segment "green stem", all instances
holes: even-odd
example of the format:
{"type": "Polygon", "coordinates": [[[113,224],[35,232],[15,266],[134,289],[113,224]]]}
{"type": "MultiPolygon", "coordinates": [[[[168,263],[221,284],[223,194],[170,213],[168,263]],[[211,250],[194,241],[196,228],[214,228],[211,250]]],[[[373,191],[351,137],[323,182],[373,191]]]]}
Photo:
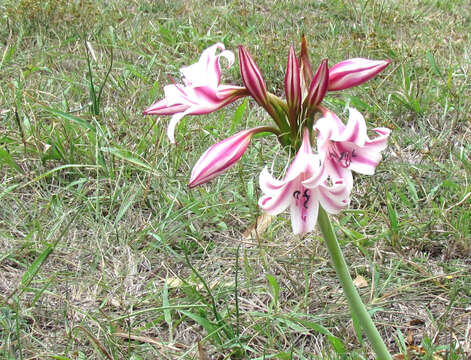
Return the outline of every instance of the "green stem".
{"type": "Polygon", "coordinates": [[[356,315],[372,346],[376,354],[378,360],[392,360],[391,356],[363,303],[354,285],[345,261],[328,216],[323,208],[319,205],[318,223],[325,240],[332,261],[337,274],[352,312],[356,315]]]}

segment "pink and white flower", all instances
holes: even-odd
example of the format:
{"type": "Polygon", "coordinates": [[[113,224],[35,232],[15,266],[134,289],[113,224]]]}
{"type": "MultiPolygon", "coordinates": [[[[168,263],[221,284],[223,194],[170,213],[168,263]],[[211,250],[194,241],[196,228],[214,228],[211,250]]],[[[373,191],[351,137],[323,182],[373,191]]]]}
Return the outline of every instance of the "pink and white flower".
{"type": "Polygon", "coordinates": [[[304,129],[302,145],[287,172],[283,180],[278,180],[273,177],[266,168],[261,172],[259,180],[261,189],[265,195],[260,198],[259,205],[263,210],[272,215],[276,215],[282,212],[289,206],[291,211],[291,221],[294,234],[301,234],[309,232],[314,229],[317,219],[319,204],[327,211],[331,213],[337,213],[349,204],[349,191],[341,179],[335,182],[333,186],[329,186],[326,181],[327,175],[319,157],[313,154],[309,138],[309,131],[304,129]]]}
{"type": "Polygon", "coordinates": [[[258,132],[265,131],[265,126],[242,131],[211,146],[199,159],[193,168],[188,186],[191,188],[207,182],[224,172],[236,164],[236,162],[240,159],[247,149],[250,143],[252,136],[258,132]]]}
{"type": "Polygon", "coordinates": [[[383,70],[390,64],[391,60],[371,60],[363,58],[352,58],[338,63],[329,69],[329,76],[328,91],[335,91],[342,90],[356,86],[357,86],[371,79],[383,70]]]}
{"type": "Polygon", "coordinates": [[[336,114],[326,108],[322,108],[323,113],[323,117],[318,120],[314,127],[318,132],[318,151],[323,160],[326,171],[334,182],[338,180],[343,180],[350,191],[353,186],[353,180],[352,171],[368,175],[374,174],[376,167],[381,159],[381,152],[386,148],[390,130],[384,127],[372,129],[380,136],[370,140],[367,134],[367,129],[365,121],[362,115],[355,108],[349,108],[349,119],[346,125],[338,118],[336,114]]]}
{"type": "Polygon", "coordinates": [[[218,43],[203,51],[203,52],[198,62],[189,66],[180,69],[183,79],[184,85],[176,84],[168,85],[164,87],[165,98],[156,102],[144,111],[143,114],[148,115],[173,115],[167,130],[167,134],[171,142],[175,143],[174,131],[177,124],[185,115],[196,115],[207,114],[219,109],[241,97],[249,95],[247,91],[244,87],[229,85],[220,85],[221,73],[220,58],[223,57],[228,61],[228,68],[234,63],[234,55],[231,51],[225,50],[223,43],[218,43]],[[218,49],[223,51],[216,55],[218,49]]]}

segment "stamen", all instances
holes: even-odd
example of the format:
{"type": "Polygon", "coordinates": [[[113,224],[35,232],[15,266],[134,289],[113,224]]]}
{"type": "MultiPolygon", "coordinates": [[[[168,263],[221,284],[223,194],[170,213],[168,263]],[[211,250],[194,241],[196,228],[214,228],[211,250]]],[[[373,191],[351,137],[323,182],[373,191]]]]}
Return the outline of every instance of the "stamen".
{"type": "Polygon", "coordinates": [[[305,189],[304,194],[303,192],[303,196],[305,199],[303,206],[307,209],[307,205],[309,201],[310,197],[310,189],[305,189]]]}

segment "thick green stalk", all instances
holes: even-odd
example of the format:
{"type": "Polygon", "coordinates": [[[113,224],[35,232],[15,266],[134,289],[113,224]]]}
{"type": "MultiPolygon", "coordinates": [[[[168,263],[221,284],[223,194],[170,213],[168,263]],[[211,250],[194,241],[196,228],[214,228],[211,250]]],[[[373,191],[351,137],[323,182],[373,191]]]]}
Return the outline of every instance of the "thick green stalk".
{"type": "Polygon", "coordinates": [[[354,285],[344,258],[327,214],[323,208],[319,205],[318,223],[325,240],[331,259],[352,312],[356,315],[372,346],[376,354],[376,359],[381,360],[392,360],[391,356],[363,303],[354,285]]]}

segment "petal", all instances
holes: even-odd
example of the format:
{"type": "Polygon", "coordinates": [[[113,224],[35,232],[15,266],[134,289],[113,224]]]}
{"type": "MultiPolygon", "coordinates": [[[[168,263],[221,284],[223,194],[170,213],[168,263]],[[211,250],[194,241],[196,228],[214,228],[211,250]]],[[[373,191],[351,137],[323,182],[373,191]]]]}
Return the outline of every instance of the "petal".
{"type": "Polygon", "coordinates": [[[302,234],[307,233],[313,230],[317,221],[318,211],[318,204],[317,191],[303,187],[301,184],[293,193],[290,209],[292,229],[294,234],[302,234]]]}
{"type": "Polygon", "coordinates": [[[316,157],[310,161],[316,162],[314,166],[315,170],[311,172],[311,176],[305,179],[302,183],[304,187],[312,189],[317,187],[320,184],[325,181],[328,175],[327,171],[326,170],[326,162],[325,160],[321,162],[319,156],[314,156],[316,157]]]}
{"type": "Polygon", "coordinates": [[[310,177],[317,172],[320,166],[320,161],[317,156],[313,154],[311,145],[310,140],[310,136],[309,131],[306,127],[303,132],[303,140],[301,146],[298,151],[295,157],[287,171],[285,178],[285,181],[291,181],[296,178],[302,174],[305,176],[310,177]]]}
{"type": "Polygon", "coordinates": [[[330,213],[335,214],[339,212],[343,209],[347,207],[350,201],[350,192],[346,184],[341,181],[337,181],[334,185],[330,187],[325,185],[321,185],[318,187],[319,201],[321,205],[326,211],[330,213]]]}
{"type": "Polygon", "coordinates": [[[341,133],[337,136],[331,137],[332,140],[340,142],[350,142],[355,144],[358,146],[363,146],[368,139],[366,123],[361,113],[357,110],[353,108],[349,108],[349,119],[346,126],[341,133]]]}
{"type": "Polygon", "coordinates": [[[287,208],[290,203],[293,192],[292,189],[292,183],[288,183],[284,185],[286,186],[281,187],[278,192],[267,195],[262,196],[259,200],[258,204],[263,210],[272,215],[276,215],[282,212],[287,208]]]}
{"type": "Polygon", "coordinates": [[[351,165],[353,161],[350,164],[350,168],[342,166],[336,159],[328,158],[330,159],[326,159],[326,172],[330,177],[334,183],[341,180],[345,183],[348,189],[353,189],[353,177],[351,169],[351,165]]]}
{"type": "Polygon", "coordinates": [[[327,140],[339,138],[341,133],[345,130],[345,126],[338,116],[334,112],[324,107],[320,107],[324,115],[315,123],[314,128],[319,132],[318,141],[318,149],[322,146],[323,142],[327,140]]]}
{"type": "Polygon", "coordinates": [[[259,184],[261,189],[264,194],[273,194],[277,192],[287,184],[287,182],[285,181],[281,181],[274,178],[269,172],[267,167],[265,167],[260,174],[259,179],[259,184]]]}
{"type": "Polygon", "coordinates": [[[176,143],[175,138],[175,129],[180,120],[186,115],[188,114],[188,110],[186,111],[181,113],[177,113],[173,115],[171,119],[167,128],[167,135],[171,143],[174,144],[176,143]]]}
{"type": "Polygon", "coordinates": [[[178,104],[167,106],[167,102],[165,99],[158,101],[145,110],[143,111],[143,115],[172,115],[177,113],[182,112],[188,109],[188,105],[182,104],[178,104]]]}
{"type": "Polygon", "coordinates": [[[380,151],[377,151],[366,146],[365,147],[356,149],[350,163],[350,169],[356,172],[367,175],[373,175],[376,167],[379,163],[381,159],[381,155],[380,151]]]}
{"type": "Polygon", "coordinates": [[[192,99],[193,103],[192,107],[194,108],[191,112],[192,115],[197,115],[206,114],[214,111],[238,99],[243,96],[243,88],[237,87],[233,87],[231,88],[226,86],[222,91],[219,91],[219,88],[215,90],[207,86],[197,87],[192,89],[192,99]]]}
{"type": "Polygon", "coordinates": [[[383,151],[387,146],[388,139],[391,132],[391,130],[386,128],[376,128],[371,130],[376,132],[380,135],[372,140],[368,140],[365,144],[365,146],[372,150],[377,151],[383,151]]]}
{"type": "Polygon", "coordinates": [[[230,67],[234,61],[234,55],[231,51],[225,50],[224,44],[218,43],[204,50],[198,62],[186,67],[182,67],[180,70],[185,79],[186,84],[193,86],[204,86],[206,85],[215,88],[220,84],[221,71],[220,66],[220,56],[225,57],[228,61],[230,67]],[[215,54],[218,49],[223,51],[218,55],[215,54]]]}

